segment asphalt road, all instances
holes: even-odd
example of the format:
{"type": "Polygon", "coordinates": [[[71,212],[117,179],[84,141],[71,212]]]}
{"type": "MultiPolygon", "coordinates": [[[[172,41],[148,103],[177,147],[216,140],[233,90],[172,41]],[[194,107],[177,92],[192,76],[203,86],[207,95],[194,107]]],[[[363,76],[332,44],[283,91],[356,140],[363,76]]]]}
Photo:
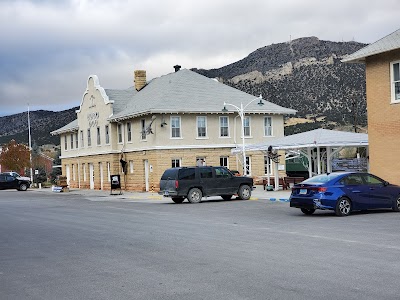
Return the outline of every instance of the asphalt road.
{"type": "Polygon", "coordinates": [[[400,299],[400,240],[399,236],[400,214],[388,210],[356,213],[348,217],[337,217],[331,212],[317,212],[311,216],[305,216],[298,209],[290,208],[288,203],[263,200],[234,201],[210,200],[198,204],[142,201],[132,202],[85,199],[82,195],[36,192],[0,191],[0,299],[58,299],[289,299],[400,299]]]}

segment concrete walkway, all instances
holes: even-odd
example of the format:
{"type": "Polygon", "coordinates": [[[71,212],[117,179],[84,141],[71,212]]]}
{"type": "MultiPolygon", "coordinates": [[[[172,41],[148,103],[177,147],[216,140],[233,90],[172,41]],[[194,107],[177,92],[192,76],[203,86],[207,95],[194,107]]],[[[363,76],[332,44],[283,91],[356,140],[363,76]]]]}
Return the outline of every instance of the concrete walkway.
{"type": "MultiPolygon", "coordinates": [[[[126,191],[122,191],[122,194],[118,194],[118,191],[113,191],[113,194],[111,195],[109,190],[101,190],[79,189],[70,189],[70,191],[61,193],[52,191],[52,188],[44,188],[40,189],[36,188],[31,188],[30,191],[48,193],[53,193],[54,195],[61,194],[67,194],[80,195],[93,201],[110,201],[114,200],[125,201],[144,201],[148,200],[165,201],[169,202],[172,201],[170,198],[164,197],[158,194],[157,191],[151,192],[142,192],[126,191]]],[[[289,197],[292,190],[266,191],[264,190],[262,185],[257,185],[255,189],[253,190],[251,200],[265,200],[281,202],[289,202],[289,197]]]]}

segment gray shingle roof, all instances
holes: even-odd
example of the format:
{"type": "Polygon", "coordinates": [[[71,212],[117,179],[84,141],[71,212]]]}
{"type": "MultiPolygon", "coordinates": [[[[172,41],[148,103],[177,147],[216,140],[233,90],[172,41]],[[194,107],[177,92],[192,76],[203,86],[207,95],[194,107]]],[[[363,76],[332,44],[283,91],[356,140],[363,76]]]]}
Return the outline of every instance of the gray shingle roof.
{"type": "Polygon", "coordinates": [[[123,111],[126,107],[127,103],[129,103],[137,92],[132,86],[131,88],[124,90],[105,89],[105,91],[110,101],[113,101],[113,114],[117,114],[123,111]]]}
{"type": "Polygon", "coordinates": [[[78,125],[78,121],[76,118],[75,120],[64,126],[56,130],[51,132],[52,135],[56,135],[67,132],[73,132],[78,130],[79,129],[78,125]]]}
{"type": "MultiPolygon", "coordinates": [[[[189,70],[183,68],[182,70],[156,78],[151,81],[139,92],[132,96],[125,109],[115,113],[110,119],[114,121],[143,114],[154,113],[221,113],[224,102],[234,104],[239,107],[242,101],[244,106],[256,97],[189,70]]],[[[283,114],[296,114],[295,110],[282,107],[267,101],[261,107],[257,105],[257,101],[255,101],[246,108],[245,112],[260,113],[283,114]]],[[[229,111],[235,111],[232,107],[227,106],[229,111]]],[[[110,100],[114,100],[110,96],[110,100]]]]}
{"type": "Polygon", "coordinates": [[[386,52],[400,48],[400,28],[394,32],[371,44],[359,50],[343,59],[342,62],[346,62],[355,63],[365,62],[366,57],[386,52]]]}

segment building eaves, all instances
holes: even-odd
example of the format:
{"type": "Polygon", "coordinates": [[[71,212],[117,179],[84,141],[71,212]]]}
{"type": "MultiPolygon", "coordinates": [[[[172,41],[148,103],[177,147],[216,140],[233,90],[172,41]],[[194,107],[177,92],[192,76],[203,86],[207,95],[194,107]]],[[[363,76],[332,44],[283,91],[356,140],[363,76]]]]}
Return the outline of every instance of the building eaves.
{"type": "Polygon", "coordinates": [[[50,132],[52,136],[53,135],[58,135],[69,132],[76,132],[79,130],[78,121],[76,118],[75,120],[64,126],[54,131],[50,132]]]}
{"type": "Polygon", "coordinates": [[[400,49],[400,28],[394,32],[371,44],[359,50],[343,59],[342,62],[347,63],[364,63],[366,58],[370,56],[388,52],[393,50],[400,49]]]}

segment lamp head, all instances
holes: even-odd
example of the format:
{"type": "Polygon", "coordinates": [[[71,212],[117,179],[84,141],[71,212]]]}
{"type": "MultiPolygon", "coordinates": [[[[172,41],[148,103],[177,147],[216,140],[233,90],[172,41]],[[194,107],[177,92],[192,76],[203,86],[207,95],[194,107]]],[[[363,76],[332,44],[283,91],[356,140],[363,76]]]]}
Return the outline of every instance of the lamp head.
{"type": "Polygon", "coordinates": [[[224,104],[224,109],[223,107],[222,112],[228,112],[228,110],[224,104]]]}

